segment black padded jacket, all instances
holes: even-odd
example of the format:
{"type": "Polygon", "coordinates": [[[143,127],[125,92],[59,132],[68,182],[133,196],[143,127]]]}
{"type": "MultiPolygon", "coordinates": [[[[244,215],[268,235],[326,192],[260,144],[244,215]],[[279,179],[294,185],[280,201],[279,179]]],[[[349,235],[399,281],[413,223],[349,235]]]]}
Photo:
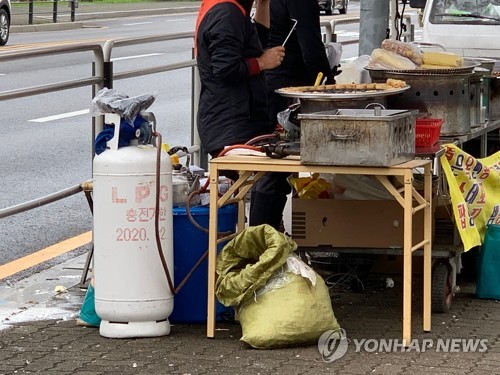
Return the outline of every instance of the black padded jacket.
{"type": "Polygon", "coordinates": [[[264,26],[253,23],[249,15],[250,8],[245,7],[244,0],[237,0],[248,11],[243,13],[241,8],[230,2],[219,2],[210,7],[198,22],[196,36],[197,60],[201,81],[201,89],[198,114],[198,129],[202,145],[207,153],[212,153],[226,146],[245,142],[255,136],[270,133],[274,130],[268,118],[265,81],[263,73],[255,69],[256,60],[263,52],[260,36],[267,39],[267,33],[256,28],[264,26]]]}
{"type": "Polygon", "coordinates": [[[271,0],[270,5],[271,29],[270,27],[268,47],[282,45],[294,23],[293,19],[297,20],[296,28],[286,43],[285,48],[285,57],[281,65],[275,69],[266,71],[267,82],[271,90],[287,86],[313,85],[319,72],[322,72],[328,83],[334,83],[334,77],[327,58],[324,44],[321,35],[319,8],[317,0],[271,0]]]}
{"type": "Polygon", "coordinates": [[[326,55],[326,51],[321,36],[319,8],[317,0],[270,0],[270,15],[271,27],[269,33],[268,47],[282,45],[294,24],[293,19],[297,20],[296,29],[290,36],[285,45],[285,57],[281,65],[274,69],[266,71],[266,79],[268,99],[268,109],[269,117],[275,124],[278,113],[286,109],[294,100],[275,93],[276,89],[292,86],[310,86],[314,84],[319,72],[322,72],[328,83],[333,84],[335,80],[326,55]]]}

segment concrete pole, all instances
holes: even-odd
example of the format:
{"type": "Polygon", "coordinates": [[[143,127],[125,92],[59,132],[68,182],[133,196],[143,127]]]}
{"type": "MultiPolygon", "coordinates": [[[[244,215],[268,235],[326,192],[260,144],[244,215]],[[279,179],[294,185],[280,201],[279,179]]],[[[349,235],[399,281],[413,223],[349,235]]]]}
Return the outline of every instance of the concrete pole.
{"type": "Polygon", "coordinates": [[[390,0],[361,0],[360,5],[359,56],[364,55],[370,55],[374,48],[379,48],[381,43],[386,37],[389,24],[389,6],[390,0]]]}
{"type": "Polygon", "coordinates": [[[400,0],[389,0],[389,21],[391,22],[388,22],[389,26],[390,38],[393,39],[397,39],[397,32],[395,20],[395,17],[398,10],[398,1],[400,0]]]}

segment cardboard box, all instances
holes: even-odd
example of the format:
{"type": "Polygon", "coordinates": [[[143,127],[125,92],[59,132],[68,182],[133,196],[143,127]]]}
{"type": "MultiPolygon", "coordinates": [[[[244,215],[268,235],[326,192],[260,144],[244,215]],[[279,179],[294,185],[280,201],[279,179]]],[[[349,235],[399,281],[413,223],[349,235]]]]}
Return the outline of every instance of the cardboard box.
{"type": "MultiPolygon", "coordinates": [[[[403,217],[403,209],[397,201],[389,200],[344,200],[322,199],[309,200],[292,198],[292,237],[299,246],[310,247],[318,247],[322,246],[337,247],[382,248],[403,247],[403,230],[404,226],[403,217]]],[[[413,244],[423,241],[423,209],[413,216],[413,244]]]]}

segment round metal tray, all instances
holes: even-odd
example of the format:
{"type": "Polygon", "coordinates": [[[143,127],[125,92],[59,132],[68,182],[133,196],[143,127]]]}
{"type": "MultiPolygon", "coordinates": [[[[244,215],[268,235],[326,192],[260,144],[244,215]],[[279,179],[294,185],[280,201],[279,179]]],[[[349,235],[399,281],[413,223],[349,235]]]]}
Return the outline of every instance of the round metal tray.
{"type": "Polygon", "coordinates": [[[366,67],[364,68],[371,73],[375,73],[376,75],[381,74],[389,73],[393,75],[413,75],[417,76],[426,75],[452,75],[469,74],[473,72],[474,68],[478,67],[481,65],[478,61],[464,59],[464,66],[460,67],[440,69],[418,69],[404,70],[394,70],[374,69],[366,67]]]}
{"type": "Polygon", "coordinates": [[[324,101],[347,100],[345,99],[354,100],[375,99],[393,95],[404,92],[410,88],[409,84],[407,87],[383,90],[363,91],[356,91],[345,93],[328,93],[314,92],[288,91],[285,89],[277,89],[276,92],[281,95],[287,97],[311,100],[324,101]]]}

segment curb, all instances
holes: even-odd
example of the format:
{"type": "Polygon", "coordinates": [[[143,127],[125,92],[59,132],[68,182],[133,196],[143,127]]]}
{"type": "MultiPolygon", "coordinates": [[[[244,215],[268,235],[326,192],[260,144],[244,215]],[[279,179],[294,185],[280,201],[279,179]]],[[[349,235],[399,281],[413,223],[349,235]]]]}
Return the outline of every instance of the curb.
{"type": "Polygon", "coordinates": [[[76,14],[77,21],[86,20],[106,19],[111,18],[129,17],[138,16],[156,15],[167,14],[189,13],[198,12],[199,10],[199,6],[194,6],[192,7],[179,7],[171,8],[149,9],[140,9],[124,11],[100,12],[88,13],[76,14]]]}
{"type": "Polygon", "coordinates": [[[199,6],[194,6],[190,7],[182,7],[153,9],[141,9],[125,11],[99,12],[77,14],[75,15],[76,21],[74,22],[65,21],[56,23],[45,23],[29,25],[11,25],[10,29],[11,33],[18,33],[42,31],[52,31],[76,29],[83,28],[85,21],[103,20],[107,19],[154,15],[187,13],[194,13],[199,11],[199,6]]]}
{"type": "Polygon", "coordinates": [[[62,22],[60,23],[41,24],[31,25],[23,25],[11,26],[10,31],[12,33],[22,33],[29,32],[46,31],[50,31],[67,30],[74,29],[83,28],[83,22],[62,22]]]}

